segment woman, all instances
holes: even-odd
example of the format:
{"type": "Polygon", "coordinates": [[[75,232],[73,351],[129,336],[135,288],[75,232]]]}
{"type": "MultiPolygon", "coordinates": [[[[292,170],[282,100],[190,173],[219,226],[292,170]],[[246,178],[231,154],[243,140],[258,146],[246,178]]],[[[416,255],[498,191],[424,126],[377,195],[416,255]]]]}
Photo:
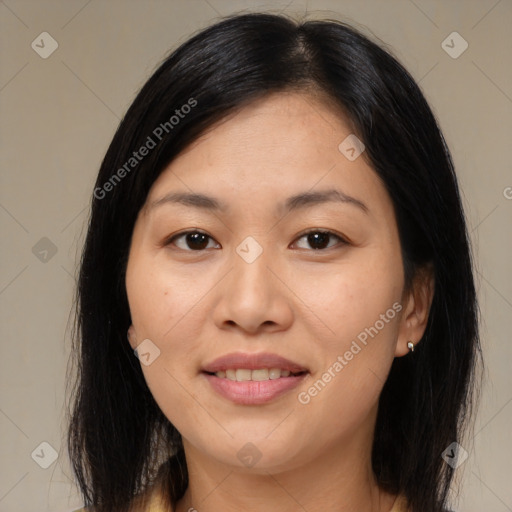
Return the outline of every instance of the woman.
{"type": "Polygon", "coordinates": [[[69,434],[69,453],[88,510],[121,512],[132,510],[211,512],[221,510],[432,512],[446,509],[455,466],[441,456],[449,446],[454,458],[470,413],[479,346],[477,308],[468,235],[450,154],[432,113],[414,80],[391,55],[346,24],[328,21],[295,22],[283,16],[252,14],[231,17],[197,34],[169,56],[142,89],[122,121],[102,163],[92,199],[92,213],[82,260],[78,290],[78,334],[75,345],[78,373],[69,434]]]}

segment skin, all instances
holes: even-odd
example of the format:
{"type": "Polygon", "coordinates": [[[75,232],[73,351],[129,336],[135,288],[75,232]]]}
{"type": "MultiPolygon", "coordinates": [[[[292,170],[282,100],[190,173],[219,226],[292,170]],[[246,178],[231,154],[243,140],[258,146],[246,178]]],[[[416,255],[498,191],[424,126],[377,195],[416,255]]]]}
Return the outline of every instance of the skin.
{"type": "Polygon", "coordinates": [[[313,94],[292,92],[269,95],[247,106],[214,127],[171,162],[153,185],[134,228],[127,269],[126,284],[132,320],[129,337],[132,348],[148,338],[160,349],[160,356],[147,366],[141,364],[147,384],[163,412],[182,434],[191,482],[176,510],[182,512],[195,508],[198,512],[273,511],[390,511],[396,498],[379,489],[371,469],[371,450],[379,396],[394,358],[408,354],[407,341],[418,342],[426,327],[433,291],[431,274],[419,274],[410,293],[405,292],[400,244],[392,202],[381,181],[362,156],[350,162],[337,147],[352,132],[340,113],[313,94]],[[201,366],[222,355],[236,351],[277,353],[308,368],[310,373],[298,388],[264,405],[237,405],[217,394],[200,372],[201,366]],[[297,393],[308,390],[366,328],[372,326],[396,302],[403,307],[307,405],[299,402],[297,393]],[[284,214],[276,206],[292,194],[336,188],[366,204],[368,212],[350,203],[326,202],[284,214]],[[150,206],[170,192],[206,193],[229,205],[227,211],[214,211],[173,203],[150,206]],[[254,238],[264,251],[253,263],[247,263],[235,250],[248,235],[254,238]],[[262,453],[258,463],[249,469],[237,457],[238,451],[249,441],[262,453]],[[188,231],[202,230],[208,235],[200,251],[184,235],[167,244],[170,237],[188,231]],[[320,249],[302,233],[314,228],[334,232],[320,249]]]}

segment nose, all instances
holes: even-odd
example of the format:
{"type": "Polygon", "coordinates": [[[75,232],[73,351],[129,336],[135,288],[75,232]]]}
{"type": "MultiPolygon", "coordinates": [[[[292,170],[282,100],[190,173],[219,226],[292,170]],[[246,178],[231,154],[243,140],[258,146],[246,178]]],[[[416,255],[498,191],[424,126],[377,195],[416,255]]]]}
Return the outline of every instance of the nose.
{"type": "Polygon", "coordinates": [[[268,333],[287,329],[293,321],[293,312],[291,300],[293,294],[286,285],[286,277],[276,264],[270,262],[272,256],[264,251],[256,260],[249,263],[235,252],[232,259],[232,268],[218,288],[213,316],[215,324],[222,329],[241,330],[246,333],[255,334],[261,331],[268,333]]]}

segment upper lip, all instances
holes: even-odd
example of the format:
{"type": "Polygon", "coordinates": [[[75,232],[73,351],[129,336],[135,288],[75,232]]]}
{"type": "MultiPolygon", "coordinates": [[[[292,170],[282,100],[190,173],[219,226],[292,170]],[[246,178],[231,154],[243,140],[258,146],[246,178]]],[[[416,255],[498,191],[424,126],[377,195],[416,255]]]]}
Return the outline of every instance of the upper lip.
{"type": "Polygon", "coordinates": [[[215,373],[219,371],[224,371],[228,369],[249,369],[253,370],[265,368],[278,368],[284,370],[288,370],[293,373],[309,371],[297,363],[278,355],[270,353],[244,353],[238,352],[224,355],[203,366],[202,371],[210,373],[215,373]]]}

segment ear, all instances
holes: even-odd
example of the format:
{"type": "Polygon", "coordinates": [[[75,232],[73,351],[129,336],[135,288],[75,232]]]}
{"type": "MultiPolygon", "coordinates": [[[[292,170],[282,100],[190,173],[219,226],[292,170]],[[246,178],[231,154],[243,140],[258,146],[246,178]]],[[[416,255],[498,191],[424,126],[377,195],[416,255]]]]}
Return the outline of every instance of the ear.
{"type": "Polygon", "coordinates": [[[401,315],[400,324],[395,353],[395,357],[400,357],[409,353],[408,342],[413,342],[415,346],[419,343],[425,331],[434,294],[435,284],[433,265],[429,263],[422,268],[418,269],[414,277],[411,289],[404,298],[402,302],[405,306],[401,315]]]}
{"type": "Polygon", "coordinates": [[[130,344],[131,348],[135,350],[136,346],[138,345],[137,340],[137,339],[133,325],[130,325],[130,326],[127,333],[127,337],[130,344]]]}

